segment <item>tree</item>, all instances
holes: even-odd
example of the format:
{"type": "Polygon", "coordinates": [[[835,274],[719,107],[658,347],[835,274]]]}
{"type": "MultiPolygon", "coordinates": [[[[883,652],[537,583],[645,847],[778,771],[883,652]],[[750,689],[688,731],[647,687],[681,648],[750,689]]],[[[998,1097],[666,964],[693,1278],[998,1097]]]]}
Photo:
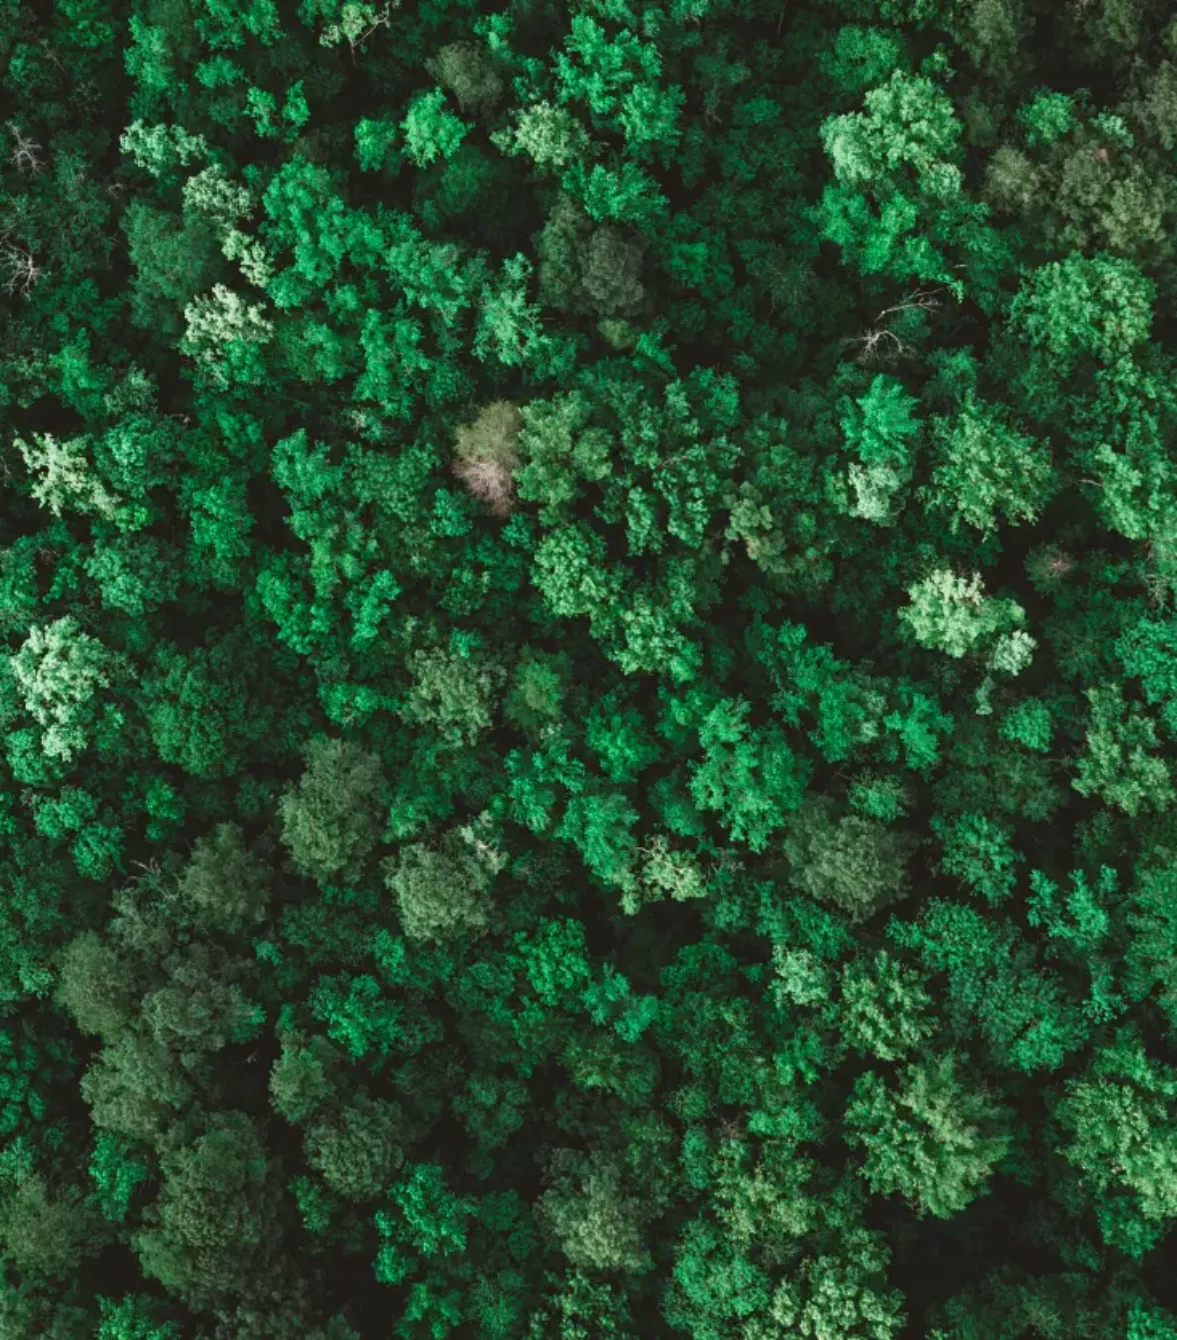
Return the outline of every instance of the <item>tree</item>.
{"type": "Polygon", "coordinates": [[[57,999],[73,1017],[81,1032],[97,1036],[108,1042],[113,1041],[126,1030],[132,1017],[129,984],[126,975],[126,965],[115,950],[94,931],[84,931],[74,938],[63,951],[57,999]]]}
{"type": "Polygon", "coordinates": [[[914,1063],[904,1068],[895,1087],[891,1087],[872,1070],[857,1080],[845,1117],[848,1141],[866,1152],[863,1173],[874,1192],[901,1195],[921,1213],[948,1219],[984,1192],[994,1169],[1011,1148],[1007,1117],[1000,1104],[982,1091],[967,1088],[957,1073],[957,1062],[950,1052],[925,1063],[914,1063]]]}
{"type": "Polygon", "coordinates": [[[189,862],[180,880],[180,894],[191,906],[197,920],[212,929],[233,932],[258,922],[264,915],[269,894],[267,869],[245,846],[241,829],[233,823],[222,823],[210,834],[197,839],[189,862]]]}
{"type": "Polygon", "coordinates": [[[154,1141],[176,1116],[188,1108],[194,1097],[193,1085],[160,1040],[144,1030],[133,1030],[122,1035],[103,1050],[81,1078],[79,1091],[90,1108],[93,1122],[101,1129],[133,1140],[154,1141]]]}
{"type": "Polygon", "coordinates": [[[848,480],[854,496],[850,506],[851,514],[881,525],[892,525],[897,498],[911,477],[913,468],[912,449],[922,426],[913,412],[917,402],[895,378],[879,374],[873,380],[866,393],[855,401],[844,400],[841,424],[847,449],[857,457],[848,467],[848,480]]]}
{"type": "Polygon", "coordinates": [[[307,747],[305,770],[298,784],[285,792],[279,804],[283,839],[296,870],[321,882],[354,877],[379,840],[379,822],[386,789],[380,758],[348,740],[319,737],[307,747]]]}
{"type": "Polygon", "coordinates": [[[179,1340],[180,1331],[174,1323],[159,1319],[160,1310],[156,1302],[147,1295],[132,1295],[116,1300],[99,1296],[98,1305],[102,1320],[95,1336],[97,1340],[179,1340]]]}
{"type": "Polygon", "coordinates": [[[410,105],[402,123],[406,152],[418,167],[424,167],[438,158],[447,158],[453,155],[470,128],[446,109],[445,93],[438,88],[418,95],[410,105]]]}
{"type": "Polygon", "coordinates": [[[1132,262],[1101,254],[1090,259],[1077,256],[1045,264],[1027,276],[1011,307],[1011,318],[1033,348],[1042,352],[1064,377],[1082,357],[1108,363],[1127,356],[1148,337],[1151,324],[1154,287],[1132,262]]]}
{"type": "Polygon", "coordinates": [[[343,1057],[325,1038],[315,1035],[304,1039],[288,1033],[281,1038],[281,1051],[270,1072],[269,1087],[272,1105],[277,1113],[292,1124],[301,1125],[329,1103],[336,1090],[338,1068],[343,1057]]]}
{"type": "Polygon", "coordinates": [[[997,1064],[1028,1074],[1058,1070],[1068,1055],[1086,1044],[1091,1027],[1056,975],[1038,966],[1035,951],[1010,921],[972,907],[937,899],[927,905],[917,923],[890,922],[887,935],[897,946],[915,952],[928,972],[946,974],[947,997],[945,1017],[958,1036],[980,1039],[997,1064]]]}
{"type": "Polygon", "coordinates": [[[904,897],[907,890],[906,864],[912,848],[911,839],[873,820],[854,814],[837,817],[834,805],[827,797],[808,801],[790,821],[783,847],[790,862],[790,880],[813,898],[829,903],[854,922],[868,916],[883,906],[904,897]]]}
{"type": "Polygon", "coordinates": [[[240,638],[228,637],[186,655],[164,644],[157,649],[154,666],[145,681],[146,713],[153,740],[161,758],[199,778],[232,775],[267,728],[269,716],[250,679],[258,664],[257,651],[240,638]]]}
{"type": "Polygon", "coordinates": [[[929,505],[935,510],[947,512],[954,529],[963,521],[983,532],[993,531],[1001,519],[1010,524],[1034,520],[1048,500],[1055,485],[1048,446],[1020,431],[995,407],[979,401],[970,394],[954,418],[933,420],[932,432],[937,458],[929,490],[929,505]]]}
{"type": "Polygon", "coordinates": [[[384,1240],[376,1260],[376,1274],[381,1283],[398,1284],[424,1261],[453,1256],[465,1249],[475,1208],[473,1199],[457,1195],[447,1187],[442,1168],[434,1164],[415,1163],[391,1188],[390,1209],[378,1211],[375,1217],[377,1230],[384,1240]]]}
{"type": "Polygon", "coordinates": [[[1131,936],[1125,952],[1125,986],[1135,1000],[1153,996],[1172,1029],[1177,1026],[1177,904],[1173,899],[1175,876],[1173,863],[1166,848],[1151,853],[1138,864],[1130,896],[1128,919],[1131,936]]]}
{"type": "Polygon", "coordinates": [[[1173,800],[1173,788],[1167,764],[1155,751],[1159,746],[1153,721],[1136,706],[1125,702],[1118,684],[1108,684],[1086,690],[1090,711],[1086,735],[1086,748],[1079,760],[1078,774],[1072,781],[1073,788],[1083,795],[1095,794],[1133,816],[1144,806],[1165,810],[1173,800]]]}
{"type": "Polygon", "coordinates": [[[409,844],[384,864],[386,886],[395,894],[404,932],[412,939],[440,940],[481,930],[487,923],[489,911],[488,890],[500,863],[495,853],[471,830],[447,833],[437,849],[421,844],[409,844]]]}
{"type": "Polygon", "coordinates": [[[67,510],[114,520],[119,516],[118,502],[99,475],[90,459],[92,444],[88,436],[82,435],[60,440],[52,434],[37,433],[28,440],[18,437],[15,441],[31,477],[35,480],[31,492],[33,497],[57,517],[67,510]]]}
{"type": "Polygon", "coordinates": [[[177,570],[179,562],[175,551],[148,536],[135,535],[115,538],[106,543],[96,542],[94,555],[86,562],[86,572],[98,585],[104,606],[122,611],[134,617],[141,617],[176,599],[178,592],[177,570]]]}
{"type": "Polygon", "coordinates": [[[304,1145],[308,1162],[318,1171],[331,1189],[346,1199],[356,1201],[375,1200],[381,1196],[404,1159],[402,1144],[405,1128],[404,1116],[396,1104],[360,1095],[325,1119],[313,1121],[307,1128],[304,1145]]]}
{"type": "Polygon", "coordinates": [[[572,1268],[601,1271],[641,1271],[647,1268],[650,1258],[642,1240],[640,1203],[625,1194],[618,1169],[601,1160],[584,1165],[568,1152],[555,1155],[553,1171],[558,1183],[540,1197],[538,1213],[554,1235],[572,1268]]]}
{"type": "Polygon", "coordinates": [[[541,169],[547,167],[558,169],[567,166],[589,147],[589,138],[582,123],[568,108],[539,100],[515,112],[516,125],[509,130],[497,133],[497,142],[507,153],[524,153],[541,169]]]}
{"type": "Polygon", "coordinates": [[[486,47],[474,42],[460,41],[443,46],[427,67],[442,86],[454,93],[463,111],[471,110],[484,115],[494,110],[504,94],[504,84],[486,47]]]}
{"type": "Polygon", "coordinates": [[[198,1308],[239,1293],[275,1246],[278,1186],[255,1124],[243,1113],[230,1110],[213,1114],[200,1136],[167,1152],[161,1160],[163,1179],[153,1218],[155,1226],[141,1230],[134,1240],[144,1272],[198,1308]]]}
{"type": "Polygon", "coordinates": [[[901,1295],[885,1286],[886,1249],[865,1230],[858,1229],[846,1234],[840,1252],[805,1258],[798,1271],[778,1287],[773,1296],[770,1313],[774,1325],[783,1329],[777,1334],[788,1334],[820,1340],[831,1334],[865,1340],[889,1340],[900,1333],[904,1322],[901,1295]]]}
{"type": "Polygon", "coordinates": [[[505,516],[511,510],[515,471],[519,463],[516,445],[524,420],[517,406],[507,401],[495,401],[483,407],[471,423],[460,426],[456,434],[454,472],[475,497],[485,502],[492,513],[505,516]]]}
{"type": "Polygon", "coordinates": [[[842,1025],[848,1044],[861,1054],[887,1061],[899,1061],[925,1043],[933,1033],[932,1010],[933,1000],[921,975],[883,950],[878,950],[872,960],[852,960],[843,969],[841,981],[842,1025]]]}
{"type": "Polygon", "coordinates": [[[132,294],[132,318],[143,328],[159,327],[173,335],[184,331],[183,316],[187,305],[211,287],[223,275],[224,265],[215,230],[207,218],[192,211],[180,216],[154,207],[141,200],[131,201],[122,223],[127,233],[131,261],[137,272],[132,294]]]}
{"type": "Polygon", "coordinates": [[[666,1319],[674,1329],[696,1334],[721,1335],[767,1311],[771,1296],[770,1276],[750,1256],[730,1243],[717,1224],[700,1215],[688,1223],[675,1246],[675,1262],[664,1305],[666,1319]]]}
{"type": "Polygon", "coordinates": [[[645,292],[640,277],[642,250],[640,243],[615,227],[607,225],[593,230],[586,240],[580,263],[580,288],[590,309],[602,318],[635,317],[643,306],[645,292]]]}
{"type": "Polygon", "coordinates": [[[1017,882],[1016,868],[1022,859],[1012,845],[1010,827],[980,813],[968,812],[952,819],[938,818],[933,820],[933,830],[943,843],[943,854],[938,865],[941,871],[960,880],[992,905],[1003,902],[1010,896],[1017,882]]]}
{"type": "Polygon", "coordinates": [[[701,810],[717,811],[732,840],[745,842],[754,852],[763,850],[771,834],[779,830],[801,802],[809,772],[807,763],[796,755],[779,729],[752,730],[747,722],[750,705],[746,701],[730,700],[716,704],[701,724],[698,737],[704,753],[702,760],[693,766],[690,784],[691,797],[701,810]]]}
{"type": "Polygon", "coordinates": [[[111,686],[114,659],[97,639],[83,631],[73,616],[66,616],[48,624],[33,627],[20,650],[8,659],[26,710],[43,730],[42,747],[48,756],[68,761],[88,745],[96,713],[93,703],[99,689],[111,686]]]}
{"type": "Polygon", "coordinates": [[[450,746],[473,743],[491,726],[498,693],[505,678],[503,667],[482,653],[476,639],[456,633],[450,639],[449,648],[417,649],[411,656],[413,683],[406,700],[404,712],[407,719],[433,728],[443,743],[450,746]]]}
{"type": "Polygon", "coordinates": [[[221,283],[215,283],[208,294],[196,297],[184,307],[185,328],[179,347],[203,368],[216,386],[227,387],[236,382],[246,385],[258,385],[264,377],[264,366],[259,350],[273,338],[275,327],[260,303],[249,304],[237,293],[221,283]]]}
{"type": "Polygon", "coordinates": [[[967,579],[947,569],[938,569],[907,589],[911,603],[901,610],[899,616],[920,645],[943,652],[958,659],[970,653],[980,643],[993,640],[996,635],[1018,630],[1025,619],[1025,610],[1012,599],[984,595],[980,574],[975,573],[967,579]]]}
{"type": "Polygon", "coordinates": [[[823,145],[836,181],[825,189],[819,210],[824,237],[841,245],[844,257],[866,274],[883,272],[894,279],[958,283],[939,247],[951,240],[976,213],[962,198],[963,173],[959,165],[961,128],[950,99],[931,78],[896,69],[887,82],[869,90],[864,97],[865,110],[827,118],[821,129],[823,145]],[[929,224],[922,233],[916,229],[922,210],[926,210],[929,224]]]}
{"type": "Polygon", "coordinates": [[[104,1237],[101,1222],[75,1187],[56,1194],[51,1193],[43,1178],[35,1175],[24,1180],[4,1199],[2,1238],[5,1254],[25,1276],[64,1279],[76,1270],[84,1258],[101,1250],[104,1237]]]}
{"type": "Polygon", "coordinates": [[[613,1283],[580,1270],[568,1270],[562,1274],[548,1273],[548,1287],[543,1300],[530,1317],[526,1340],[620,1340],[633,1335],[633,1323],[625,1291],[613,1283]]]}
{"type": "Polygon", "coordinates": [[[1177,1181],[1173,1175],[1173,1149],[1177,1131],[1172,1119],[1172,1099],[1177,1092],[1172,1068],[1151,1059],[1131,1027],[1119,1030],[1112,1044],[1098,1049],[1086,1073],[1070,1081],[1056,1112],[1064,1136],[1060,1152],[1077,1168],[1096,1195],[1095,1208],[1104,1240],[1138,1257],[1153,1244],[1174,1212],[1177,1181]]]}

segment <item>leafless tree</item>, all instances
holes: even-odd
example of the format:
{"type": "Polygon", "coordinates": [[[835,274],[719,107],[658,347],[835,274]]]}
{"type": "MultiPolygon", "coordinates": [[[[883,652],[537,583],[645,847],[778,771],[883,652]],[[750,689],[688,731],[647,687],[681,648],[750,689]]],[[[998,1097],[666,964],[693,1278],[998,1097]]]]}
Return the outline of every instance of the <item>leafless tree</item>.
{"type": "Polygon", "coordinates": [[[48,59],[64,73],[68,73],[65,66],[47,38],[41,38],[39,44],[48,59]]]}
{"type": "Polygon", "coordinates": [[[39,143],[26,136],[15,123],[10,121],[6,124],[14,140],[14,146],[9,159],[21,173],[28,172],[35,175],[43,169],[44,163],[39,155],[42,147],[39,143]]]}
{"type": "Polygon", "coordinates": [[[910,355],[911,351],[900,335],[890,328],[889,321],[903,312],[912,311],[933,312],[941,307],[944,288],[940,286],[915,288],[899,302],[880,311],[875,317],[866,332],[843,341],[844,346],[858,348],[858,361],[863,364],[879,363],[890,364],[910,355]]]}
{"type": "Polygon", "coordinates": [[[720,1123],[719,1128],[721,1136],[726,1140],[733,1141],[740,1140],[744,1135],[746,1127],[743,1119],[736,1117],[726,1117],[720,1123]]]}
{"type": "Polygon", "coordinates": [[[3,247],[3,263],[9,273],[5,286],[6,291],[11,294],[19,291],[22,296],[26,296],[35,283],[43,276],[43,271],[30,250],[8,243],[3,247]]]}
{"type": "Polygon", "coordinates": [[[485,459],[481,460],[457,460],[453,466],[454,474],[462,481],[472,495],[485,503],[495,516],[505,516],[510,512],[513,504],[513,479],[511,471],[499,461],[485,459]]]}
{"type": "Polygon", "coordinates": [[[345,36],[349,44],[352,65],[356,65],[356,53],[378,28],[388,26],[391,21],[392,12],[399,4],[399,0],[388,0],[381,11],[374,15],[368,27],[361,32],[356,32],[352,26],[345,20],[343,24],[333,25],[331,31],[336,41],[340,35],[345,36]]]}

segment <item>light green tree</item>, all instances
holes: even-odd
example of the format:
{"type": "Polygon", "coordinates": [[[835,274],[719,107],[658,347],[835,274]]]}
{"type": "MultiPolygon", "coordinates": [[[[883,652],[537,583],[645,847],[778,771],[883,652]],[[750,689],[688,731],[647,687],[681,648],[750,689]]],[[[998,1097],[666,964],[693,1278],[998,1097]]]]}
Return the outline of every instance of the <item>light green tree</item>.
{"type": "Polygon", "coordinates": [[[1003,522],[1011,525],[1035,519],[1057,485],[1048,445],[1015,428],[1004,411],[969,394],[953,417],[932,420],[935,465],[926,495],[930,507],[947,515],[953,531],[963,522],[986,534],[1003,522]]]}
{"type": "Polygon", "coordinates": [[[934,571],[908,589],[910,604],[899,611],[899,615],[919,644],[959,659],[985,643],[994,641],[999,635],[1017,630],[1025,620],[1025,610],[1011,599],[985,595],[980,573],[967,578],[945,568],[934,571]]]}
{"type": "Polygon", "coordinates": [[[46,625],[34,626],[20,650],[8,658],[26,710],[43,729],[42,748],[48,756],[68,761],[86,747],[93,727],[98,690],[109,686],[115,659],[97,639],[84,632],[73,616],[67,615],[46,625]]]}
{"type": "Polygon", "coordinates": [[[994,1168],[1011,1148],[1007,1116],[997,1101],[982,1091],[967,1087],[957,1073],[957,1063],[950,1052],[930,1060],[907,1065],[892,1086],[872,1070],[858,1079],[844,1119],[848,1143],[865,1151],[863,1175],[877,1194],[900,1194],[921,1213],[947,1219],[961,1211],[985,1190],[994,1168]]]}
{"type": "Polygon", "coordinates": [[[1109,683],[1085,691],[1090,707],[1086,733],[1086,747],[1078,761],[1078,773],[1071,783],[1075,790],[1086,796],[1095,795],[1131,816],[1143,809],[1165,810],[1172,803],[1174,792],[1169,766],[1162,754],[1153,721],[1137,704],[1126,702],[1119,684],[1109,683]]]}

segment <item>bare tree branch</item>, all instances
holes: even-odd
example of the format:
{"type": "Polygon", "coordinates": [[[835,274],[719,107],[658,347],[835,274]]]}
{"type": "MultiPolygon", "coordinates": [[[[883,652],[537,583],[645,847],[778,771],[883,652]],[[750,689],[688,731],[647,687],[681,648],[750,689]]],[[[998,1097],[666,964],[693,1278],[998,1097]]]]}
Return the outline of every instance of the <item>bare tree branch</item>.
{"type": "Polygon", "coordinates": [[[5,284],[6,291],[11,294],[19,290],[21,296],[26,296],[32,287],[45,274],[30,250],[9,244],[4,247],[3,262],[8,271],[8,278],[5,284]]]}
{"type": "Polygon", "coordinates": [[[10,160],[20,172],[28,172],[36,176],[43,168],[45,164],[39,155],[42,146],[24,134],[14,122],[8,121],[7,126],[14,139],[14,145],[10,160]]]}
{"type": "Polygon", "coordinates": [[[843,340],[843,347],[858,346],[858,362],[865,364],[892,364],[912,354],[909,346],[885,322],[890,318],[907,311],[933,312],[942,306],[943,286],[917,288],[909,293],[899,302],[884,309],[877,314],[868,330],[858,336],[843,340]]]}

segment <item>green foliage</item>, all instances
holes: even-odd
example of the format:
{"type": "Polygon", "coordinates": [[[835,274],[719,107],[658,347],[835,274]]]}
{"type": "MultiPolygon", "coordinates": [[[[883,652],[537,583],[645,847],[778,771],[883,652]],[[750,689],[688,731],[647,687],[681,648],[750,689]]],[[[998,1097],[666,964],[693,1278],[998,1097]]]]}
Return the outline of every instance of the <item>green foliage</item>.
{"type": "Polygon", "coordinates": [[[226,822],[195,842],[191,858],[180,880],[180,895],[192,908],[196,920],[212,929],[234,932],[263,919],[268,895],[268,873],[266,867],[250,853],[244,844],[241,830],[235,825],[226,822]]]}
{"type": "Polygon", "coordinates": [[[293,1124],[301,1125],[318,1110],[325,1106],[335,1090],[335,1074],[341,1055],[326,1039],[316,1036],[304,1041],[291,1036],[283,1036],[281,1044],[281,1052],[270,1071],[269,1088],[273,1108],[282,1117],[293,1124]]]}
{"type": "Polygon", "coordinates": [[[1009,898],[1017,883],[1016,868],[1021,858],[1011,844],[1011,835],[1007,826],[996,822],[979,813],[966,813],[950,821],[933,821],[933,829],[943,841],[943,852],[939,865],[941,871],[958,879],[988,902],[995,905],[1009,898]]]}
{"type": "Polygon", "coordinates": [[[356,873],[379,841],[381,808],[385,785],[379,758],[349,740],[320,738],[308,745],[306,768],[297,786],[286,791],[279,802],[283,841],[298,872],[317,880],[345,879],[356,873]]]}
{"type": "Polygon", "coordinates": [[[823,140],[837,180],[852,185],[896,180],[905,169],[935,194],[947,194],[959,189],[959,171],[949,166],[959,138],[959,127],[948,98],[928,79],[894,70],[889,81],[870,90],[864,99],[865,111],[834,118],[822,127],[823,140]]]}
{"type": "Polygon", "coordinates": [[[1177,932],[1172,745],[1177,736],[1177,330],[1177,22],[1144,0],[876,0],[750,6],[725,0],[502,1],[228,0],[0,2],[0,947],[0,1335],[66,1340],[661,1340],[1154,1339],[1171,1335],[1177,932]]]}
{"type": "Polygon", "coordinates": [[[4,1198],[3,1227],[0,1234],[5,1254],[24,1276],[61,1279],[73,1272],[84,1258],[101,1249],[101,1236],[93,1212],[73,1187],[58,1195],[51,1192],[41,1177],[33,1175],[25,1180],[4,1198]]]}
{"type": "Polygon", "coordinates": [[[133,1295],[117,1301],[99,1296],[98,1305],[102,1320],[95,1334],[97,1340],[176,1340],[180,1333],[176,1325],[169,1321],[158,1321],[159,1307],[147,1295],[133,1295]]]}
{"type": "Polygon", "coordinates": [[[266,724],[264,712],[259,711],[247,681],[249,662],[241,656],[241,645],[227,639],[187,656],[166,647],[158,651],[155,672],[149,679],[148,724],[161,759],[201,778],[235,771],[266,724]]]}
{"type": "Polygon", "coordinates": [[[563,168],[573,161],[588,147],[588,137],[582,124],[570,110],[544,101],[538,101],[516,111],[514,127],[507,133],[499,132],[499,141],[507,153],[524,153],[539,167],[563,168]]]}
{"type": "Polygon", "coordinates": [[[895,68],[889,80],[868,90],[863,100],[865,110],[832,117],[823,122],[820,136],[835,179],[822,193],[818,214],[823,237],[839,245],[846,260],[866,275],[882,273],[895,280],[957,284],[941,247],[956,243],[965,227],[979,217],[962,197],[963,173],[959,165],[961,126],[949,97],[930,77],[895,68]],[[922,212],[928,217],[924,230],[916,230],[922,212]]]}
{"type": "Polygon", "coordinates": [[[471,828],[446,835],[437,850],[421,844],[408,844],[385,864],[387,887],[396,897],[401,923],[407,936],[413,939],[438,940],[482,929],[487,923],[489,907],[487,893],[500,862],[496,853],[471,828]]]}
{"type": "Polygon", "coordinates": [[[714,707],[698,728],[704,758],[693,768],[690,786],[691,796],[700,809],[716,811],[731,840],[746,843],[752,851],[761,851],[801,801],[809,769],[793,751],[781,730],[771,727],[757,732],[747,725],[748,703],[731,699],[714,707]]]}
{"type": "Polygon", "coordinates": [[[76,936],[65,949],[62,956],[57,998],[83,1032],[112,1042],[125,1030],[130,1020],[130,1005],[123,965],[116,951],[93,931],[85,931],[76,936]]]}
{"type": "Polygon", "coordinates": [[[104,1132],[96,1137],[94,1153],[89,1166],[89,1172],[96,1191],[96,1203],[105,1220],[117,1223],[125,1221],[138,1188],[149,1180],[152,1168],[142,1153],[136,1153],[136,1146],[119,1136],[104,1132]]]}
{"type": "Polygon", "coordinates": [[[1068,1054],[1084,1043],[1088,1031],[1075,1003],[1067,997],[1058,978],[1036,966],[1034,951],[1011,923],[959,904],[934,900],[915,924],[891,923],[888,934],[899,945],[915,952],[929,972],[946,974],[948,1020],[959,1035],[975,1034],[1002,1063],[1022,1073],[1057,1070],[1068,1054]]]}
{"type": "Polygon", "coordinates": [[[449,649],[417,650],[412,658],[413,685],[406,699],[405,712],[409,719],[433,729],[444,743],[451,745],[472,744],[492,723],[496,694],[505,676],[502,667],[482,655],[472,639],[455,634],[449,649]]]}
{"type": "Polygon", "coordinates": [[[854,402],[846,402],[841,424],[847,448],[858,457],[848,466],[848,480],[854,496],[850,506],[851,514],[879,524],[892,524],[895,498],[911,478],[913,464],[910,440],[920,432],[920,423],[912,412],[919,401],[905,393],[897,379],[880,374],[874,378],[866,394],[854,402]]]}
{"type": "Polygon", "coordinates": [[[863,1174],[875,1192],[901,1195],[922,1214],[929,1213],[938,1218],[950,1218],[984,1192],[995,1166],[1008,1152],[1011,1142],[1001,1107],[981,1091],[968,1088],[957,1073],[953,1056],[947,1053],[925,1064],[915,1063],[905,1068],[891,1088],[873,1071],[857,1080],[846,1114],[848,1140],[865,1151],[863,1174]]]}
{"type": "Polygon", "coordinates": [[[981,576],[975,573],[968,579],[947,569],[937,569],[907,590],[911,603],[899,612],[918,644],[959,659],[995,636],[1018,628],[1025,618],[1025,611],[1015,601],[984,595],[981,576]]]}
{"type": "Polygon", "coordinates": [[[1145,806],[1165,810],[1173,798],[1173,789],[1166,761],[1154,752],[1159,745],[1154,724],[1137,706],[1125,702],[1119,685],[1110,684],[1086,690],[1090,711],[1086,734],[1086,748],[1079,760],[1078,773],[1071,785],[1084,796],[1095,794],[1131,816],[1145,806]]]}
{"type": "Polygon", "coordinates": [[[841,985],[842,1025],[847,1043],[858,1052],[885,1061],[897,1061],[919,1048],[931,1035],[933,1028],[931,1012],[933,1001],[920,975],[881,949],[871,961],[852,960],[843,971],[841,985]]]}
{"type": "Polygon", "coordinates": [[[1152,860],[1142,863],[1131,893],[1128,920],[1133,935],[1125,956],[1125,983],[1133,998],[1141,999],[1151,995],[1172,1027],[1177,1026],[1177,926],[1177,906],[1173,896],[1174,876],[1167,852],[1162,850],[1152,860]]]}
{"type": "Polygon", "coordinates": [[[406,153],[418,167],[424,167],[439,157],[448,158],[454,154],[468,130],[460,119],[447,110],[444,92],[435,89],[417,96],[410,105],[402,123],[406,153]]]}
{"type": "Polygon", "coordinates": [[[869,1234],[861,1230],[850,1235],[840,1252],[805,1258],[795,1275],[776,1289],[771,1306],[771,1321],[789,1333],[819,1339],[834,1334],[871,1340],[889,1340],[901,1333],[904,1319],[898,1294],[881,1286],[887,1262],[885,1251],[869,1234]]]}
{"type": "Polygon", "coordinates": [[[605,1164],[580,1168],[575,1158],[566,1158],[556,1164],[557,1183],[540,1198],[537,1211],[558,1242],[567,1261],[573,1268],[596,1271],[642,1271],[650,1264],[640,1230],[641,1208],[638,1202],[624,1193],[618,1170],[605,1164]]]}
{"type": "Polygon", "coordinates": [[[1029,274],[1011,306],[1011,318],[1033,348],[1042,352],[1065,377],[1081,358],[1107,363],[1128,355],[1149,336],[1154,286],[1131,263],[1104,255],[1088,259],[1074,256],[1062,261],[1053,261],[1029,274]]]}
{"type": "Polygon", "coordinates": [[[141,201],[133,201],[122,221],[127,233],[130,259],[137,272],[132,294],[132,320],[147,328],[159,323],[174,334],[184,330],[183,316],[189,304],[212,285],[224,270],[215,232],[208,219],[194,212],[180,216],[153,207],[141,201]]]}
{"type": "Polygon", "coordinates": [[[231,1290],[254,1261],[263,1260],[275,1229],[276,1187],[256,1127],[244,1113],[229,1111],[212,1116],[206,1129],[192,1141],[172,1149],[161,1159],[162,1183],[156,1207],[155,1225],[138,1233],[137,1246],[145,1273],[199,1307],[231,1290]]]}
{"type": "Polygon", "coordinates": [[[469,1221],[475,1209],[473,1200],[455,1194],[447,1187],[442,1169],[438,1165],[415,1163],[407,1174],[396,1181],[390,1191],[391,1208],[377,1212],[375,1219],[377,1232],[384,1240],[376,1259],[376,1275],[382,1284],[398,1284],[423,1260],[449,1256],[465,1250],[469,1231],[469,1221]]]}
{"type": "Polygon", "coordinates": [[[813,801],[800,810],[790,825],[783,847],[790,862],[792,881],[810,896],[832,905],[852,922],[866,918],[883,906],[904,897],[907,891],[907,859],[910,847],[904,835],[890,830],[873,820],[854,814],[837,817],[832,801],[813,801]]]}
{"type": "Polygon", "coordinates": [[[313,1123],[307,1129],[305,1144],[307,1160],[334,1192],[348,1200],[374,1200],[381,1195],[404,1157],[399,1138],[403,1125],[403,1114],[395,1104],[361,1098],[326,1120],[313,1123]]]}
{"type": "Polygon", "coordinates": [[[49,757],[67,761],[86,746],[95,712],[92,702],[100,689],[110,686],[111,656],[97,639],[83,631],[73,616],[66,616],[46,625],[33,627],[19,651],[8,659],[26,711],[42,729],[41,747],[49,757]]]}
{"type": "Polygon", "coordinates": [[[937,462],[931,477],[929,507],[948,513],[953,529],[962,521],[985,533],[994,530],[1001,521],[1011,525],[1034,520],[1048,499],[1054,482],[1049,452],[1043,444],[1018,431],[998,410],[969,396],[953,418],[933,420],[937,462]]]}
{"type": "Polygon", "coordinates": [[[1149,1059],[1131,1030],[1123,1030],[1111,1045],[1098,1050],[1086,1074],[1070,1082],[1056,1113],[1063,1132],[1062,1153],[1076,1167],[1095,1193],[1095,1211],[1104,1240],[1136,1257],[1155,1242],[1173,1213],[1173,1199],[1177,1186],[1171,1173],[1172,1157],[1168,1152],[1177,1133],[1171,1117],[1174,1080],[1172,1069],[1149,1059]]]}
{"type": "Polygon", "coordinates": [[[461,107],[485,114],[494,110],[504,93],[504,82],[497,71],[493,59],[485,47],[475,42],[459,41],[441,47],[430,64],[430,70],[442,85],[456,96],[461,107]]]}

